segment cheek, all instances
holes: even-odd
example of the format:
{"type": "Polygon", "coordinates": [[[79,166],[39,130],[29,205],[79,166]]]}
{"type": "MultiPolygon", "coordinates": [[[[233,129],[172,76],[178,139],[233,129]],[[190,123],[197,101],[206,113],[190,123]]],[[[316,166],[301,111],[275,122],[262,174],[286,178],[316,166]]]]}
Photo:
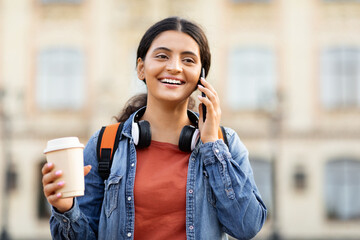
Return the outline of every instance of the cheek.
{"type": "Polygon", "coordinates": [[[149,64],[144,65],[144,71],[145,77],[149,77],[147,78],[154,76],[160,72],[161,71],[161,67],[158,64],[154,63],[149,63],[151,64],[147,63],[149,64]]]}
{"type": "Polygon", "coordinates": [[[189,81],[196,83],[199,81],[201,72],[201,71],[197,69],[195,70],[194,70],[190,72],[189,71],[188,77],[189,81]]]}

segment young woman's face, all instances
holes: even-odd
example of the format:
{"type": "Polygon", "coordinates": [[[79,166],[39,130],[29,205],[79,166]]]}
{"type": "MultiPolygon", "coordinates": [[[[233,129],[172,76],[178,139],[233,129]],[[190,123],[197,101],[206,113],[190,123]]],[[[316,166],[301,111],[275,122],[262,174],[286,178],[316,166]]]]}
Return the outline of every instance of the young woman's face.
{"type": "Polygon", "coordinates": [[[148,90],[148,99],[153,98],[157,100],[181,103],[182,102],[187,103],[188,98],[196,88],[201,71],[201,64],[199,47],[195,40],[188,35],[184,33],[176,31],[165,31],[155,38],[148,51],[144,60],[139,58],[137,69],[139,79],[146,79],[146,82],[148,90]]]}

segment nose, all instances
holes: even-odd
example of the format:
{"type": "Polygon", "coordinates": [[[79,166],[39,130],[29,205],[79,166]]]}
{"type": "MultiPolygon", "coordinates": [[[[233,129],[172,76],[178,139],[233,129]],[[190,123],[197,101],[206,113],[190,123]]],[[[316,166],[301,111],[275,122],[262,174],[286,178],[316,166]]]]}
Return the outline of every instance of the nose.
{"type": "Polygon", "coordinates": [[[178,73],[182,72],[181,59],[175,58],[173,58],[169,60],[166,67],[167,71],[171,73],[178,73]]]}

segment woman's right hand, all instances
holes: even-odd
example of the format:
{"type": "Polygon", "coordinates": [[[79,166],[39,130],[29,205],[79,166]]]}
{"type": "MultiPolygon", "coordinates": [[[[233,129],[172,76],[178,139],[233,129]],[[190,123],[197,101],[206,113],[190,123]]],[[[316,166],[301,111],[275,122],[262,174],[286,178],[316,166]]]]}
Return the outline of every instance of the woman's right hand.
{"type": "MultiPolygon", "coordinates": [[[[43,191],[45,196],[50,204],[57,209],[58,212],[63,213],[70,210],[72,208],[73,204],[74,198],[60,198],[62,197],[61,193],[56,193],[56,191],[62,188],[66,183],[62,181],[55,183],[57,179],[61,177],[62,175],[62,171],[60,170],[56,171],[52,171],[54,167],[54,163],[45,163],[42,169],[43,178],[42,176],[43,191]]],[[[84,167],[84,175],[86,175],[90,172],[91,168],[91,165],[89,165],[84,167]]]]}

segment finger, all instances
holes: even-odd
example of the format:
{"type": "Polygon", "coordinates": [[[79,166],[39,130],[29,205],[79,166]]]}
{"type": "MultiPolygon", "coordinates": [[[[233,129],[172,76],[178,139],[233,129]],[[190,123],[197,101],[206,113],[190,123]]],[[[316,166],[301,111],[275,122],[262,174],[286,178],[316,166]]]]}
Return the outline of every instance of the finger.
{"type": "Polygon", "coordinates": [[[217,100],[216,97],[216,96],[211,90],[200,85],[198,85],[198,89],[206,95],[208,99],[209,98],[211,101],[215,102],[217,100]]]}
{"type": "Polygon", "coordinates": [[[64,181],[60,181],[56,183],[51,183],[44,186],[43,190],[46,197],[50,196],[55,194],[56,191],[64,187],[65,183],[64,181]]]}
{"type": "Polygon", "coordinates": [[[205,105],[207,109],[207,113],[212,114],[214,112],[214,108],[213,104],[207,97],[203,97],[200,95],[198,95],[198,98],[202,105],[203,104],[205,105]]]}
{"type": "Polygon", "coordinates": [[[207,98],[200,95],[198,95],[199,101],[206,106],[209,116],[213,116],[219,123],[221,115],[221,110],[218,103],[216,102],[214,103],[207,98]]]}
{"type": "Polygon", "coordinates": [[[56,171],[53,171],[48,173],[44,175],[43,176],[42,180],[43,186],[44,186],[55,181],[57,179],[62,176],[63,172],[60,170],[56,171]]]}
{"type": "Polygon", "coordinates": [[[52,194],[48,196],[47,197],[48,202],[52,205],[54,206],[56,203],[61,197],[62,196],[61,193],[55,193],[53,194],[52,194]]]}
{"type": "Polygon", "coordinates": [[[53,169],[54,165],[53,163],[45,163],[43,167],[42,168],[42,174],[44,175],[49,172],[53,169]]]}
{"type": "Polygon", "coordinates": [[[88,165],[84,167],[84,176],[86,176],[90,171],[92,167],[91,165],[88,165]]]}
{"type": "Polygon", "coordinates": [[[215,108],[218,108],[220,104],[219,98],[215,90],[213,91],[200,85],[198,85],[198,89],[206,95],[214,105],[215,108]]]}

